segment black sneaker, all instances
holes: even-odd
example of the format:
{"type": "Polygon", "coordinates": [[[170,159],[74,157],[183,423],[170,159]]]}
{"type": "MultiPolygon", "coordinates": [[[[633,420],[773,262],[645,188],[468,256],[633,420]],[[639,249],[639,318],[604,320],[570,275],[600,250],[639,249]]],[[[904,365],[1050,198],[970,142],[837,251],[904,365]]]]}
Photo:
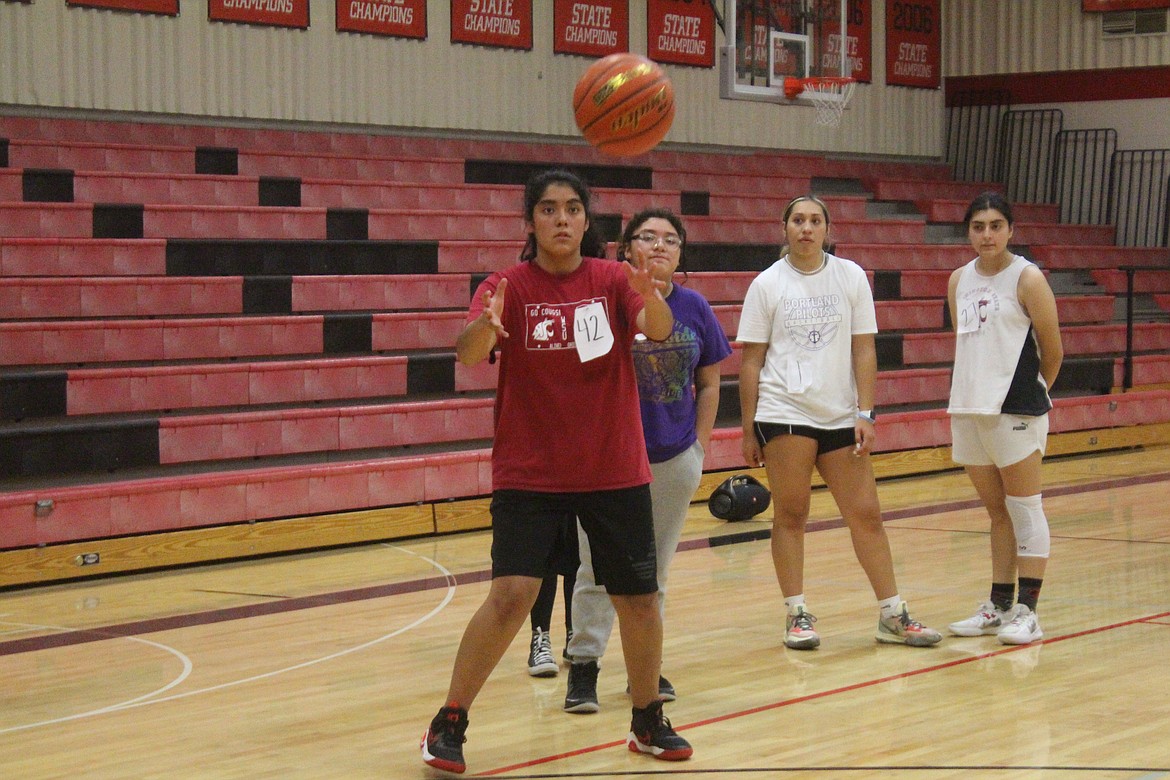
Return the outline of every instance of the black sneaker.
{"type": "Polygon", "coordinates": [[[435,768],[453,773],[462,774],[466,768],[463,756],[463,744],[466,740],[465,734],[468,724],[467,710],[463,708],[445,706],[439,710],[421,739],[421,750],[424,763],[435,768]]]}
{"type": "Polygon", "coordinates": [[[528,672],[531,677],[553,677],[557,675],[559,667],[552,654],[551,640],[547,632],[540,628],[533,630],[530,645],[530,653],[528,659],[528,672]]]}
{"type": "MultiPolygon", "coordinates": [[[[665,702],[675,701],[678,697],[675,689],[671,682],[665,677],[660,675],[658,686],[658,699],[665,702]]],[[[626,694],[630,694],[631,690],[629,683],[627,683],[626,694]]]]}
{"type": "Polygon", "coordinates": [[[595,660],[582,663],[572,663],[569,668],[567,691],[564,707],[565,711],[573,713],[596,713],[600,709],[596,690],[599,667],[595,660]]]}
{"type": "Polygon", "coordinates": [[[669,720],[663,714],[663,704],[661,700],[653,702],[643,709],[633,708],[630,732],[626,740],[629,750],[635,752],[645,753],[661,760],[678,761],[690,758],[694,752],[691,745],[674,731],[669,720]]]}

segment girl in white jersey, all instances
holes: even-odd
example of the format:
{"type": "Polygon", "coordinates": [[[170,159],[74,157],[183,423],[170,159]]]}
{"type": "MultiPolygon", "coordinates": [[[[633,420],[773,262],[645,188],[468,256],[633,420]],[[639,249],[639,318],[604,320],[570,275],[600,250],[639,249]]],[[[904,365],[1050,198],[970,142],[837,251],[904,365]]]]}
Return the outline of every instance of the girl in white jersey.
{"type": "Polygon", "coordinates": [[[1041,459],[1045,449],[1050,403],[1048,392],[1059,373],[1063,355],[1055,298],[1043,274],[1035,265],[1006,249],[1014,231],[1011,206],[999,193],[989,192],[976,197],[965,214],[969,239],[978,256],[951,275],[948,288],[949,309],[957,338],[950,404],[954,462],[964,466],[991,518],[992,582],[990,596],[971,617],[949,625],[950,633],[960,636],[996,635],[1003,644],[1026,644],[1043,637],[1035,610],[1049,554],[1050,535],[1041,500],[1041,459]],[[1018,600],[1014,592],[1018,575],[1018,600]]]}
{"type": "Polygon", "coordinates": [[[774,515],[771,544],[774,566],[787,609],[785,645],[794,649],[813,649],[820,643],[812,615],[806,608],[803,583],[804,535],[810,508],[812,471],[815,466],[827,484],[850,531],[855,552],[879,602],[880,614],[875,637],[881,642],[928,646],[939,642],[941,634],[911,619],[898,591],[869,456],[875,442],[874,392],[877,370],[874,334],[877,330],[875,308],[865,272],[854,262],[825,253],[830,218],[825,203],[813,196],[801,196],[790,203],[783,214],[788,252],[751,282],[742,311],[737,340],[742,343],[740,386],[744,457],[749,466],[765,466],[773,497],[774,515]]]}

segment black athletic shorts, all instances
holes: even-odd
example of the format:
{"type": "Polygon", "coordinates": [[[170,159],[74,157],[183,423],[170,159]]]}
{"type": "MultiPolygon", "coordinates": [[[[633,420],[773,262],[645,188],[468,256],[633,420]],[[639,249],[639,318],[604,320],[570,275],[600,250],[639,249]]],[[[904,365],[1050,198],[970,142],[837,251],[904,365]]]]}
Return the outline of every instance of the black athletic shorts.
{"type": "Polygon", "coordinates": [[[492,553],[492,577],[520,575],[541,578],[556,570],[560,538],[567,514],[577,517],[589,539],[596,582],[613,595],[640,595],[658,592],[657,566],[649,485],[624,489],[571,493],[550,493],[504,489],[495,491],[490,506],[493,528],[492,553]]]}
{"type": "Polygon", "coordinates": [[[756,421],[754,427],[756,438],[762,448],[766,446],[767,442],[780,435],[794,435],[814,439],[817,443],[817,456],[821,455],[835,450],[856,445],[855,428],[825,429],[816,428],[811,426],[771,423],[756,421]]]}

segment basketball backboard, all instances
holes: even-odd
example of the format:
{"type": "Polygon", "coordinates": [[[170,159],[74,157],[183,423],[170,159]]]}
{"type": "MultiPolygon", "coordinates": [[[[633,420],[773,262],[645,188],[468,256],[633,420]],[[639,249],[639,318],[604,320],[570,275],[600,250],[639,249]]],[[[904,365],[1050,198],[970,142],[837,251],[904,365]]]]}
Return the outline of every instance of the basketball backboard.
{"type": "Polygon", "coordinates": [[[728,44],[720,54],[721,80],[721,96],[725,98],[785,102],[784,79],[817,76],[841,77],[850,75],[850,64],[843,41],[847,41],[848,0],[726,0],[724,24],[728,44]]]}

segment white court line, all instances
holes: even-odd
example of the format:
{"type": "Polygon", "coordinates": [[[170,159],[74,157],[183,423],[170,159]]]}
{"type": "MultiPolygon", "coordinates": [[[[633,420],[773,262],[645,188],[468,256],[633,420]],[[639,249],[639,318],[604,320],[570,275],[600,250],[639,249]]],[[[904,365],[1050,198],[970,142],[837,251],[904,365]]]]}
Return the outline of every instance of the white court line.
{"type": "MultiPolygon", "coordinates": [[[[184,681],[192,672],[193,664],[186,655],[174,648],[163,644],[133,636],[124,636],[120,637],[110,637],[136,642],[155,647],[171,654],[179,659],[183,667],[182,672],[173,680],[160,688],[129,700],[97,709],[71,715],[15,726],[0,728],[0,734],[35,728],[56,723],[66,722],[109,712],[137,704],[144,700],[163,693],[184,681]]],[[[75,629],[53,626],[13,623],[9,625],[24,625],[33,628],[66,632],[74,631],[75,629]]]]}
{"type": "Polygon", "coordinates": [[[0,729],[1,734],[99,715],[147,705],[171,701],[224,689],[265,679],[339,658],[386,641],[414,628],[429,620],[443,610],[453,598],[455,589],[454,576],[450,571],[434,560],[405,549],[387,545],[383,545],[422,559],[441,572],[447,581],[447,593],[441,602],[429,612],[416,620],[394,631],[358,645],[333,653],[290,666],[241,679],[160,698],[153,698],[175,686],[188,676],[193,667],[185,655],[164,645],[134,637],[123,638],[148,644],[173,652],[184,660],[185,669],[183,675],[160,689],[128,701],[64,717],[0,729]]]}

